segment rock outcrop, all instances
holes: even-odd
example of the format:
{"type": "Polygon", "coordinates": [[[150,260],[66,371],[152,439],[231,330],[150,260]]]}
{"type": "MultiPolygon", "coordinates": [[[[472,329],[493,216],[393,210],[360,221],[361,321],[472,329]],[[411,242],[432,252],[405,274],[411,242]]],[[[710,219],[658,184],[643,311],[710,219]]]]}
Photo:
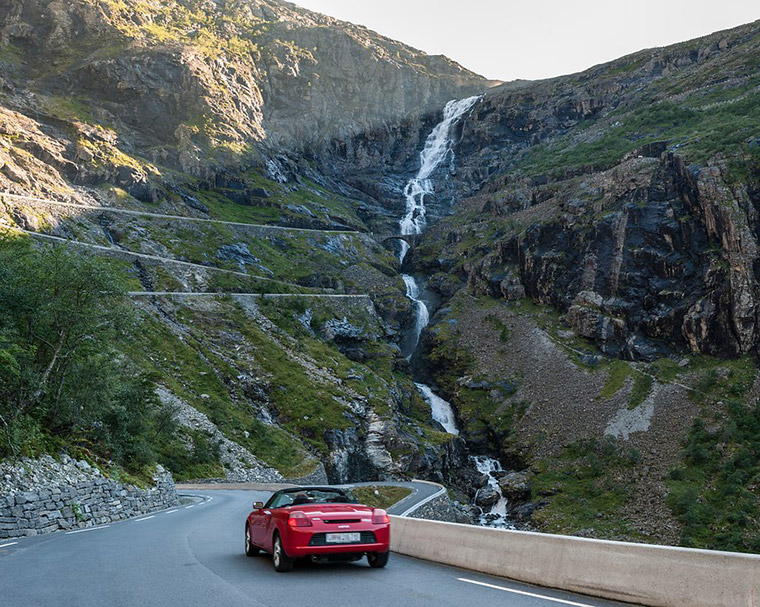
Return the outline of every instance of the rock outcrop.
{"type": "MultiPolygon", "coordinates": [[[[319,153],[362,133],[387,133],[403,120],[437,111],[448,99],[483,90],[490,83],[443,57],[431,56],[358,27],[276,0],[239,1],[224,3],[175,1],[134,5],[106,1],[48,2],[37,0],[7,1],[0,22],[0,45],[3,49],[6,106],[41,117],[52,126],[60,126],[63,119],[81,132],[95,123],[111,131],[106,135],[117,150],[205,178],[246,163],[276,162],[276,153],[294,156],[308,148],[319,153]]],[[[78,181],[92,181],[92,175],[76,174],[78,181]]],[[[87,145],[77,155],[87,161],[87,145]]]]}
{"type": "Polygon", "coordinates": [[[526,296],[567,313],[568,324],[580,335],[592,340],[609,355],[649,360],[678,351],[733,357],[755,351],[760,340],[757,315],[760,286],[753,271],[757,258],[757,166],[749,135],[737,138],[730,148],[710,139],[710,129],[731,127],[733,114],[729,108],[725,126],[717,127],[714,105],[693,106],[710,94],[723,98],[726,109],[741,103],[753,104],[757,97],[745,94],[746,58],[757,55],[758,23],[674,47],[642,52],[579,74],[538,83],[511,84],[489,92],[463,122],[457,152],[457,173],[450,178],[471,216],[465,226],[456,218],[430,235],[441,243],[428,270],[447,271],[443,260],[465,255],[457,265],[472,292],[509,300],[526,296]],[[489,239],[465,250],[457,243],[480,235],[489,239]],[[672,124],[689,123],[690,136],[672,124]],[[736,170],[744,171],[749,182],[737,177],[736,170]],[[722,65],[720,79],[712,70],[722,65]]]}

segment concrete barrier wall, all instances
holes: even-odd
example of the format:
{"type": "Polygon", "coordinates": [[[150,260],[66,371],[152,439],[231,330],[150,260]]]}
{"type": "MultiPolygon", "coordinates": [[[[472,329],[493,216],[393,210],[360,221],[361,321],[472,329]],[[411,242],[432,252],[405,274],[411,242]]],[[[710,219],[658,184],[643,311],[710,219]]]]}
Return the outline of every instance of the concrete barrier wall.
{"type": "Polygon", "coordinates": [[[399,553],[479,572],[501,576],[533,584],[638,604],[662,607],[760,607],[760,556],[616,542],[487,528],[451,523],[404,518],[393,516],[391,550],[399,553]]]}

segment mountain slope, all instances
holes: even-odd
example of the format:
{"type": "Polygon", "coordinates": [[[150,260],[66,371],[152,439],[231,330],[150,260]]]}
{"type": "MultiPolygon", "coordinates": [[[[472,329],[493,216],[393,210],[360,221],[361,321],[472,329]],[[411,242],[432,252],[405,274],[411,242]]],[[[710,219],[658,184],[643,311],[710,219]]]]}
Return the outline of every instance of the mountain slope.
{"type": "Polygon", "coordinates": [[[428,284],[443,301],[427,339],[431,377],[458,409],[469,441],[489,448],[516,467],[534,471],[533,522],[546,529],[661,541],[665,537],[691,545],[754,550],[758,468],[735,453],[756,453],[757,443],[746,431],[758,412],[755,362],[758,345],[758,245],[760,96],[760,22],[670,47],[641,52],[575,75],[489,91],[461,126],[456,173],[447,178],[460,197],[453,214],[433,226],[414,253],[415,270],[431,276],[428,284]],[[497,389],[506,380],[510,390],[497,389]]]}
{"type": "MultiPolygon", "coordinates": [[[[378,478],[413,473],[449,479],[454,474],[444,461],[465,448],[434,427],[393,340],[412,312],[392,254],[368,237],[375,201],[322,171],[303,154],[338,148],[346,138],[368,131],[427,121],[449,98],[482,90],[490,83],[444,58],[430,56],[366,30],[274,0],[153,2],[4,0],[0,6],[0,190],[23,196],[1,198],[0,222],[55,246],[116,259],[108,266],[124,290],[135,292],[195,292],[248,293],[235,299],[131,295],[137,326],[116,345],[133,373],[156,385],[160,403],[152,403],[177,426],[168,439],[157,428],[148,446],[178,477],[277,478],[277,474],[320,482],[378,478]]],[[[60,432],[70,434],[71,448],[91,449],[90,456],[109,456],[96,429],[75,415],[60,432]]],[[[20,411],[8,402],[14,430],[45,427],[41,410],[20,411]]],[[[51,448],[35,434],[19,430],[10,442],[23,452],[51,448]]],[[[9,323],[1,347],[13,359],[14,338],[9,323]]],[[[412,155],[419,135],[409,130],[411,144],[403,154],[412,155]]],[[[42,394],[45,404],[56,394],[42,394]]]]}
{"type": "Polygon", "coordinates": [[[258,144],[273,150],[291,149],[326,142],[438,109],[448,98],[486,87],[485,80],[442,57],[432,57],[361,28],[278,1],[235,1],[129,2],[98,0],[71,2],[6,1],[1,24],[3,34],[4,85],[9,103],[63,121],[93,123],[118,132],[121,152],[133,151],[150,160],[200,176],[213,160],[232,161],[241,153],[256,158],[258,144]]]}

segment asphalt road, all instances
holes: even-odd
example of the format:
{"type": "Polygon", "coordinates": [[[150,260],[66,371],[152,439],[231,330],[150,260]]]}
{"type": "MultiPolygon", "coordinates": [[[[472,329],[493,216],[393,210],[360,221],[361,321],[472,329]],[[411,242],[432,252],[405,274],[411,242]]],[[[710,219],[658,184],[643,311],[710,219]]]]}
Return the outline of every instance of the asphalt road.
{"type": "Polygon", "coordinates": [[[620,604],[530,586],[393,554],[385,569],[370,569],[364,560],[356,563],[298,566],[292,573],[276,573],[268,556],[249,558],[243,554],[244,520],[253,501],[267,499],[268,492],[231,490],[221,491],[184,491],[191,496],[184,505],[146,517],[90,529],[0,542],[0,604],[4,607],[130,606],[153,607],[183,606],[276,607],[288,605],[372,607],[471,606],[550,607],[554,605],[574,605],[580,607],[609,607],[620,604]]]}

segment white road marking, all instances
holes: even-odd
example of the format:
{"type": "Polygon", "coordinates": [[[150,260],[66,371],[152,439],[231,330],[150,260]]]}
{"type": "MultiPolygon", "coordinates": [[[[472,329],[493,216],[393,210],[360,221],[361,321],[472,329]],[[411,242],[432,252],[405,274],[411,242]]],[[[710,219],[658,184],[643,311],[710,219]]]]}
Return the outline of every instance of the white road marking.
{"type": "Polygon", "coordinates": [[[190,506],[186,506],[185,509],[188,509],[193,508],[196,506],[194,505],[188,505],[190,506]]]}
{"type": "MultiPolygon", "coordinates": [[[[446,488],[441,487],[438,491],[424,499],[415,504],[403,512],[399,516],[403,517],[407,516],[418,509],[446,492],[446,488]]],[[[416,489],[412,495],[412,496],[416,494],[416,489]]]]}
{"type": "Polygon", "coordinates": [[[18,544],[18,542],[11,542],[9,543],[8,543],[0,545],[0,548],[3,548],[18,544]]]}
{"type": "Polygon", "coordinates": [[[174,513],[178,511],[179,510],[176,509],[172,510],[165,512],[165,514],[170,514],[174,513]]]}
{"type": "Polygon", "coordinates": [[[135,519],[135,522],[140,522],[148,520],[154,518],[154,514],[149,516],[138,519],[135,519]]]}
{"type": "Polygon", "coordinates": [[[463,578],[457,578],[459,581],[482,586],[524,596],[541,599],[548,601],[576,607],[594,607],[588,604],[574,602],[523,591],[508,588],[491,584],[463,578]]]}
{"type": "Polygon", "coordinates": [[[74,534],[104,529],[110,527],[110,525],[103,525],[105,526],[94,527],[81,529],[73,531],[66,532],[66,534],[74,534]]]}

